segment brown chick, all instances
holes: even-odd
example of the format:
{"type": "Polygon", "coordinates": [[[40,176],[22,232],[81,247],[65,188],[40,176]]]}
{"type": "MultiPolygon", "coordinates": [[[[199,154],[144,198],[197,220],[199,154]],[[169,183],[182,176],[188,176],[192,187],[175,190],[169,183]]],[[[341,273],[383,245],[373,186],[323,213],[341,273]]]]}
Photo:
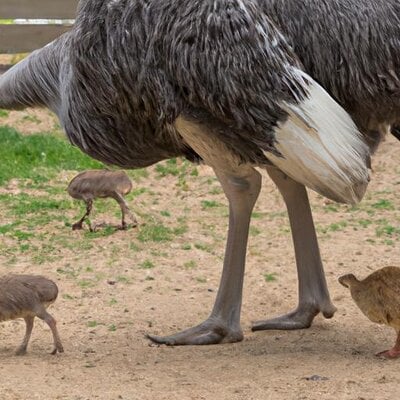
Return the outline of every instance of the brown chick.
{"type": "Polygon", "coordinates": [[[378,356],[389,358],[396,358],[400,357],[400,268],[396,267],[386,267],[374,272],[364,279],[360,281],[352,274],[348,274],[340,277],[339,282],[344,286],[350,289],[351,295],[353,299],[362,312],[373,322],[381,324],[385,324],[395,329],[397,334],[396,342],[393,348],[376,354],[378,356]]]}

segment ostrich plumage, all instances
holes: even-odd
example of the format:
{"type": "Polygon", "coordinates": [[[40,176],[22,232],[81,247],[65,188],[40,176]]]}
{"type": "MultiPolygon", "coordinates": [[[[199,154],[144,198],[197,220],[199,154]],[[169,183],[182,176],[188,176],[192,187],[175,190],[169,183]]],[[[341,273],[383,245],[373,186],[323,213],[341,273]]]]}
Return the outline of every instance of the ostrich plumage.
{"type": "Polygon", "coordinates": [[[264,11],[281,31],[302,63],[307,73],[315,79],[339,102],[352,117],[359,129],[363,132],[371,147],[375,149],[390,125],[399,125],[400,118],[400,2],[396,0],[364,0],[360,2],[352,0],[259,0],[264,11]]]}
{"type": "MultiPolygon", "coordinates": [[[[381,141],[389,131],[400,141],[400,2],[396,0],[365,0],[361,2],[353,0],[259,0],[259,4],[283,34],[301,62],[306,72],[316,79],[351,116],[370,147],[371,153],[375,151],[381,141]]],[[[326,288],[322,283],[322,263],[310,213],[301,216],[313,232],[299,229],[299,233],[292,231],[295,246],[299,283],[299,305],[295,311],[284,316],[259,322],[253,325],[253,330],[262,329],[286,329],[308,327],[312,320],[311,314],[306,317],[305,309],[312,310],[312,304],[321,304],[321,299],[328,299],[326,288]],[[301,249],[305,234],[309,239],[306,249],[314,254],[311,258],[301,249]]],[[[297,208],[309,209],[308,199],[304,196],[298,199],[297,208]]],[[[291,217],[292,229],[295,222],[299,217],[291,217]]],[[[289,216],[296,212],[288,207],[289,216]]]]}
{"type": "Polygon", "coordinates": [[[272,322],[255,325],[255,329],[274,327],[289,329],[309,326],[318,311],[330,318],[336,310],[330,300],[320,259],[305,185],[334,200],[352,203],[361,200],[368,183],[369,149],[350,117],[307,73],[283,35],[263,10],[265,4],[256,0],[164,0],[86,0],[80,2],[76,22],[71,31],[19,63],[0,78],[0,108],[22,108],[28,106],[47,106],[56,113],[71,142],[93,157],[105,162],[127,168],[144,167],[169,157],[184,156],[192,160],[202,160],[213,168],[229,201],[229,227],[222,277],[215,304],[209,318],[198,326],[168,337],[150,337],[156,342],[170,344],[206,344],[237,341],[243,338],[240,322],[243,279],[250,217],[261,187],[261,177],[255,168],[265,168],[281,192],[287,205],[294,238],[297,263],[300,268],[300,304],[295,312],[272,322]]]}

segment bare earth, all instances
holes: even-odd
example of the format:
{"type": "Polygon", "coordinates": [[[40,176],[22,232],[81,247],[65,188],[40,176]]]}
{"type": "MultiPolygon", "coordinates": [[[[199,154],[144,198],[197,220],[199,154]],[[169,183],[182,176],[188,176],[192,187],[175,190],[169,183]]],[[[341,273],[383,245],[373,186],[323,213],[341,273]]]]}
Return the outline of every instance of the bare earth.
{"type": "MultiPolygon", "coordinates": [[[[389,361],[376,358],[373,354],[394,345],[395,333],[389,328],[373,324],[358,310],[347,291],[336,282],[339,275],[350,272],[362,277],[383,266],[400,266],[400,143],[389,137],[373,160],[373,179],[365,199],[358,209],[335,205],[310,192],[329,288],[338,311],[331,321],[318,316],[309,330],[250,332],[251,322],[291,310],[297,304],[297,280],[292,244],[283,202],[265,173],[263,189],[256,206],[249,243],[242,316],[245,339],[242,343],[200,347],[161,347],[150,345],[144,333],[167,334],[192,326],[207,318],[213,304],[220,276],[227,224],[226,201],[209,167],[198,167],[199,176],[187,176],[184,191],[175,176],[158,177],[153,166],[149,171],[149,177],[135,184],[147,190],[129,201],[140,222],[150,215],[160,219],[166,226],[177,227],[179,221],[185,221],[187,231],[163,243],[138,241],[138,235],[143,227],[92,239],[87,249],[79,243],[86,233],[74,231],[57,220],[40,228],[46,240],[62,235],[75,241],[76,249],[54,244],[52,256],[39,263],[33,262],[29,252],[20,254],[10,266],[10,254],[0,254],[1,272],[41,273],[55,280],[60,288],[59,298],[49,310],[57,319],[65,353],[55,356],[50,355],[51,335],[47,326],[37,319],[27,356],[18,357],[13,354],[24,333],[24,323],[20,320],[2,323],[0,327],[0,398],[4,400],[19,399],[141,399],[216,399],[220,400],[317,399],[381,400],[399,398],[400,360],[389,361]],[[217,207],[206,207],[204,201],[217,202],[217,207]]],[[[29,112],[10,114],[9,123],[27,133],[44,130],[43,123],[53,130],[55,121],[43,110],[37,124],[30,118],[22,118],[29,112]]],[[[95,214],[96,221],[118,223],[118,212],[95,214]]],[[[66,186],[74,171],[59,175],[57,183],[66,186]]],[[[76,208],[70,215],[72,223],[84,207],[76,203],[76,208]]],[[[14,193],[20,189],[12,181],[3,192],[14,193]]],[[[3,247],[14,245],[8,236],[0,236],[3,247]]],[[[56,198],[68,199],[65,193],[56,198]]]]}

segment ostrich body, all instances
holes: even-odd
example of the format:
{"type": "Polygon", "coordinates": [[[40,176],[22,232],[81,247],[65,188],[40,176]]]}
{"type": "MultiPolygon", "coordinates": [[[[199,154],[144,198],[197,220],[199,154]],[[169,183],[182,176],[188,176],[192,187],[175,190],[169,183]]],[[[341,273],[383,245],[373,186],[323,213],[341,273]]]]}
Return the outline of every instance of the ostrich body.
{"type": "Polygon", "coordinates": [[[345,109],[351,116],[365,136],[372,148],[376,148],[382,136],[390,125],[398,125],[400,121],[400,6],[399,0],[364,0],[360,2],[352,0],[306,0],[302,1],[290,0],[259,0],[264,11],[280,29],[302,63],[307,73],[319,82],[345,109]]]}
{"type": "Polygon", "coordinates": [[[240,322],[243,281],[250,216],[261,187],[261,176],[256,168],[265,168],[281,192],[288,207],[298,260],[313,278],[307,284],[309,291],[294,316],[287,318],[291,328],[305,327],[320,310],[328,318],[336,311],[330,300],[320,261],[309,249],[317,247],[305,185],[336,201],[354,203],[362,198],[369,180],[368,171],[369,150],[348,114],[303,70],[301,64],[283,37],[256,1],[226,0],[167,0],[163,1],[121,0],[87,0],[80,3],[76,23],[71,31],[21,62],[0,78],[0,108],[21,108],[27,106],[47,106],[57,114],[71,142],[93,157],[124,168],[144,167],[169,157],[184,156],[191,160],[202,160],[213,168],[229,201],[229,228],[221,282],[210,317],[195,327],[167,337],[150,337],[154,342],[170,344],[206,344],[240,341],[243,337],[240,322]]]}
{"type": "MultiPolygon", "coordinates": [[[[351,116],[362,133],[372,152],[377,148],[381,140],[391,127],[392,134],[400,140],[399,128],[400,114],[400,6],[399,0],[365,0],[361,2],[353,0],[259,0],[261,7],[281,31],[302,63],[306,72],[319,82],[351,116]]],[[[286,200],[294,240],[299,281],[299,304],[296,310],[284,316],[255,323],[252,330],[273,329],[291,329],[309,327],[313,318],[313,309],[317,312],[323,299],[329,298],[326,287],[322,282],[323,271],[321,259],[311,214],[307,212],[300,216],[286,200]],[[303,219],[303,228],[300,224],[299,219],[303,219]]],[[[308,198],[304,195],[297,197],[296,208],[304,210],[309,210],[308,198]]],[[[294,190],[294,182],[289,190],[294,190]]]]}
{"type": "Polygon", "coordinates": [[[378,353],[377,355],[389,358],[396,358],[400,357],[400,268],[396,267],[384,267],[374,272],[364,279],[360,281],[352,274],[348,274],[340,277],[339,282],[344,286],[350,289],[351,296],[362,312],[373,322],[380,324],[385,324],[395,329],[397,336],[396,343],[392,349],[378,353]]]}
{"type": "Polygon", "coordinates": [[[35,317],[42,319],[48,324],[53,334],[54,346],[51,354],[64,351],[56,326],[56,320],[45,310],[57,299],[58,293],[58,289],[56,284],[52,281],[42,276],[34,275],[7,275],[0,278],[0,321],[5,321],[20,318],[24,318],[26,325],[26,332],[23,340],[16,352],[17,355],[22,355],[26,353],[27,348],[33,327],[35,317]]]}
{"type": "MultiPolygon", "coordinates": [[[[72,226],[72,230],[82,229],[82,225],[84,221],[90,214],[92,207],[94,198],[105,198],[109,197],[115,199],[120,206],[122,215],[121,225],[120,229],[127,229],[125,218],[126,213],[129,216],[134,226],[138,225],[136,219],[131,212],[129,207],[124,199],[124,195],[128,194],[132,189],[132,182],[124,171],[98,170],[88,170],[80,173],[72,179],[68,186],[67,190],[70,196],[79,200],[83,200],[86,204],[86,212],[81,219],[72,226]]],[[[90,223],[89,224],[90,230],[92,230],[90,223]]]]}

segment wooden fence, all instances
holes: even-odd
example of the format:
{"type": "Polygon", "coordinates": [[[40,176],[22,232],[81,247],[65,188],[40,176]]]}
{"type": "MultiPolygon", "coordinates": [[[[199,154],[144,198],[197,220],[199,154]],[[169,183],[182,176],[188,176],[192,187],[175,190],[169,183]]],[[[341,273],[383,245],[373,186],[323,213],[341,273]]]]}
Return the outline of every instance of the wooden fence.
{"type": "Polygon", "coordinates": [[[2,24],[1,20],[29,19],[56,20],[73,20],[75,16],[78,0],[0,0],[0,54],[29,52],[41,47],[48,43],[69,29],[72,24],[64,23],[46,23],[2,24]]]}

